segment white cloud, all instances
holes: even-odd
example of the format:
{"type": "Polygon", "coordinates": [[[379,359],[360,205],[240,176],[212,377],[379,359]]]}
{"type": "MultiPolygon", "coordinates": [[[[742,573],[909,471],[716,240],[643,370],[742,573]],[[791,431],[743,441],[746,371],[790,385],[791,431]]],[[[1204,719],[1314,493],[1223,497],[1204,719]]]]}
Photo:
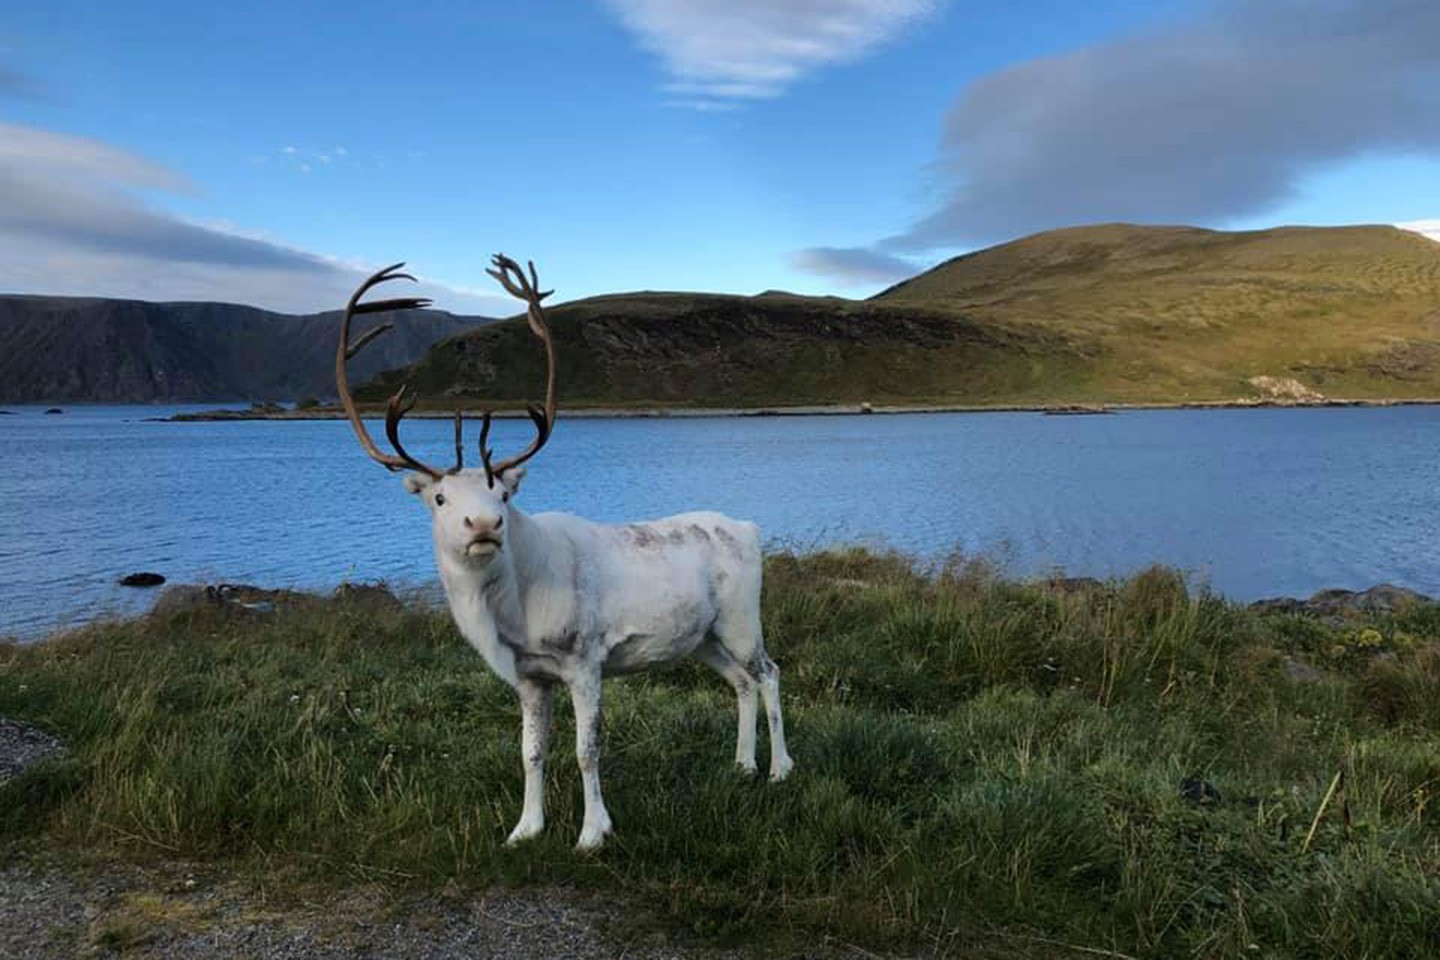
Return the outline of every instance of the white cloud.
{"type": "MultiPolygon", "coordinates": [[[[98,141],[0,122],[0,290],[15,293],[103,296],[159,300],[206,300],[247,303],[278,310],[305,312],[338,308],[370,268],[287,246],[260,232],[226,223],[200,225],[147,205],[135,191],[190,192],[195,186],[186,178],[155,163],[98,141]]],[[[514,314],[514,303],[503,297],[480,296],[431,281],[420,284],[416,295],[434,297],[437,306],[460,313],[514,314]]]]}
{"type": "Polygon", "coordinates": [[[1418,233],[1440,243],[1440,218],[1431,218],[1394,224],[1399,228],[1418,233]]]}
{"type": "Polygon", "coordinates": [[[942,0],[682,0],[604,0],[609,7],[644,48],[661,55],[675,81],[666,88],[673,93],[690,95],[676,103],[687,105],[730,99],[758,99],[776,96],[804,74],[824,66],[857,60],[939,10],[942,0]]]}
{"type": "Polygon", "coordinates": [[[1431,0],[1223,0],[1206,6],[1192,20],[1052,56],[1016,63],[971,82],[951,107],[936,168],[947,194],[933,213],[881,245],[881,249],[913,251],[991,243],[1054,227],[1106,221],[1216,225],[1262,215],[1299,195],[1304,177],[1364,155],[1440,156],[1440,46],[1440,5],[1431,0]]]}

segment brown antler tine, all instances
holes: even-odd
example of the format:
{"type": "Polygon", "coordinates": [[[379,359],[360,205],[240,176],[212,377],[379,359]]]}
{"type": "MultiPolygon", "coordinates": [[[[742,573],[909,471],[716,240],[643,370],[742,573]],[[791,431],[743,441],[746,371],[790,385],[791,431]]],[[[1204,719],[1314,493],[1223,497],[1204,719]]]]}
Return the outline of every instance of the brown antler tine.
{"type": "MultiPolygon", "coordinates": [[[[353,312],[359,314],[396,311],[407,309],[422,308],[431,305],[433,301],[428,298],[418,297],[416,298],[397,298],[378,301],[374,301],[357,304],[353,312]]],[[[401,276],[408,277],[408,275],[399,275],[388,279],[394,279],[401,276]]]]}
{"type": "Polygon", "coordinates": [[[349,300],[343,313],[336,357],[336,378],[337,392],[348,419],[363,449],[373,459],[390,470],[411,469],[439,478],[440,472],[410,456],[398,442],[398,422],[413,406],[413,400],[407,405],[403,402],[404,387],[391,398],[387,408],[387,433],[396,455],[382,453],[374,442],[366,428],[350,389],[347,362],[363,347],[390,328],[390,324],[383,324],[361,336],[353,346],[349,341],[354,316],[359,313],[404,309],[429,304],[425,298],[408,298],[360,303],[361,297],[375,286],[393,279],[415,279],[410,275],[401,271],[402,261],[375,272],[359,285],[349,300]]]}
{"type": "Polygon", "coordinates": [[[450,473],[458,473],[463,467],[463,421],[461,409],[457,408],[454,414],[454,435],[456,462],[450,473]]]}
{"type": "Polygon", "coordinates": [[[412,396],[407,398],[408,384],[402,386],[387,402],[386,427],[386,436],[402,462],[399,466],[392,466],[391,469],[409,468],[426,473],[438,480],[442,475],[440,472],[410,456],[399,440],[398,430],[400,422],[415,406],[416,398],[412,396]]]}
{"type": "Polygon", "coordinates": [[[353,358],[367,344],[394,327],[393,323],[387,322],[379,325],[364,333],[348,348],[346,356],[347,360],[353,358]]]}
{"type": "Polygon", "coordinates": [[[536,428],[536,437],[527,448],[520,453],[497,464],[487,463],[487,470],[497,476],[506,470],[522,464],[539,452],[552,434],[555,418],[555,391],[556,369],[553,339],[540,300],[554,291],[539,292],[538,274],[533,261],[528,261],[529,277],[513,259],[498,252],[491,258],[495,268],[486,271],[497,279],[511,295],[527,303],[527,324],[536,337],[540,339],[545,351],[547,367],[545,400],[543,406],[528,406],[527,410],[536,428]]]}
{"type": "Polygon", "coordinates": [[[483,466],[486,474],[488,486],[493,488],[494,482],[494,475],[491,465],[491,457],[492,453],[487,446],[487,442],[492,423],[492,411],[486,410],[483,415],[482,427],[479,439],[479,449],[483,466]]]}

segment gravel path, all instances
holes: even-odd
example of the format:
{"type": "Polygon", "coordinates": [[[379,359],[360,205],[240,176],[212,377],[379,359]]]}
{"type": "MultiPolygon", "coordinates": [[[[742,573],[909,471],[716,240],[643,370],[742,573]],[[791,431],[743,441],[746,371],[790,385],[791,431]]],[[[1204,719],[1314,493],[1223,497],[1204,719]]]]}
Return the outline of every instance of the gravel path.
{"type": "Polygon", "coordinates": [[[81,956],[221,960],[443,960],[599,958],[739,960],[747,954],[670,945],[660,939],[628,943],[613,941],[598,932],[604,904],[566,890],[505,890],[474,896],[434,894],[398,898],[376,887],[361,887],[308,899],[268,896],[241,882],[205,876],[206,867],[118,868],[84,872],[22,862],[0,867],[0,959],[57,960],[81,956]]]}

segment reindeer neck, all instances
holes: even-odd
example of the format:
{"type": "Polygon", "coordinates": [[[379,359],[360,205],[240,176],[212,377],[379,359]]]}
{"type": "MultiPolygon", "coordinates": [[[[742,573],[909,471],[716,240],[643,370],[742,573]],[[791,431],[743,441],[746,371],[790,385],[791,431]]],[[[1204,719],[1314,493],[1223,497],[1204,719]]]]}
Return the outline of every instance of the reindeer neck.
{"type": "MultiPolygon", "coordinates": [[[[507,514],[504,551],[492,564],[482,568],[471,567],[443,555],[438,557],[441,577],[453,615],[468,640],[479,648],[504,640],[522,644],[527,632],[524,610],[524,597],[531,587],[547,575],[555,552],[550,533],[521,511],[513,508],[507,514]]],[[[488,652],[486,658],[496,665],[488,652]]],[[[503,677],[506,672],[496,667],[503,677]]]]}

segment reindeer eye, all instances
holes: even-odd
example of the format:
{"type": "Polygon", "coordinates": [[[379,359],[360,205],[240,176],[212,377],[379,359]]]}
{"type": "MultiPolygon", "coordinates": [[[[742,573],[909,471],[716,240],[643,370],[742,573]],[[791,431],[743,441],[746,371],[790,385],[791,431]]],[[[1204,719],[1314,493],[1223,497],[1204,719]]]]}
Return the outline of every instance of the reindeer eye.
{"type": "Polygon", "coordinates": [[[446,502],[443,494],[437,493],[434,501],[437,506],[443,506],[446,502]]]}
{"type": "Polygon", "coordinates": [[[508,502],[509,496],[509,491],[502,493],[502,502],[508,502]]]}

